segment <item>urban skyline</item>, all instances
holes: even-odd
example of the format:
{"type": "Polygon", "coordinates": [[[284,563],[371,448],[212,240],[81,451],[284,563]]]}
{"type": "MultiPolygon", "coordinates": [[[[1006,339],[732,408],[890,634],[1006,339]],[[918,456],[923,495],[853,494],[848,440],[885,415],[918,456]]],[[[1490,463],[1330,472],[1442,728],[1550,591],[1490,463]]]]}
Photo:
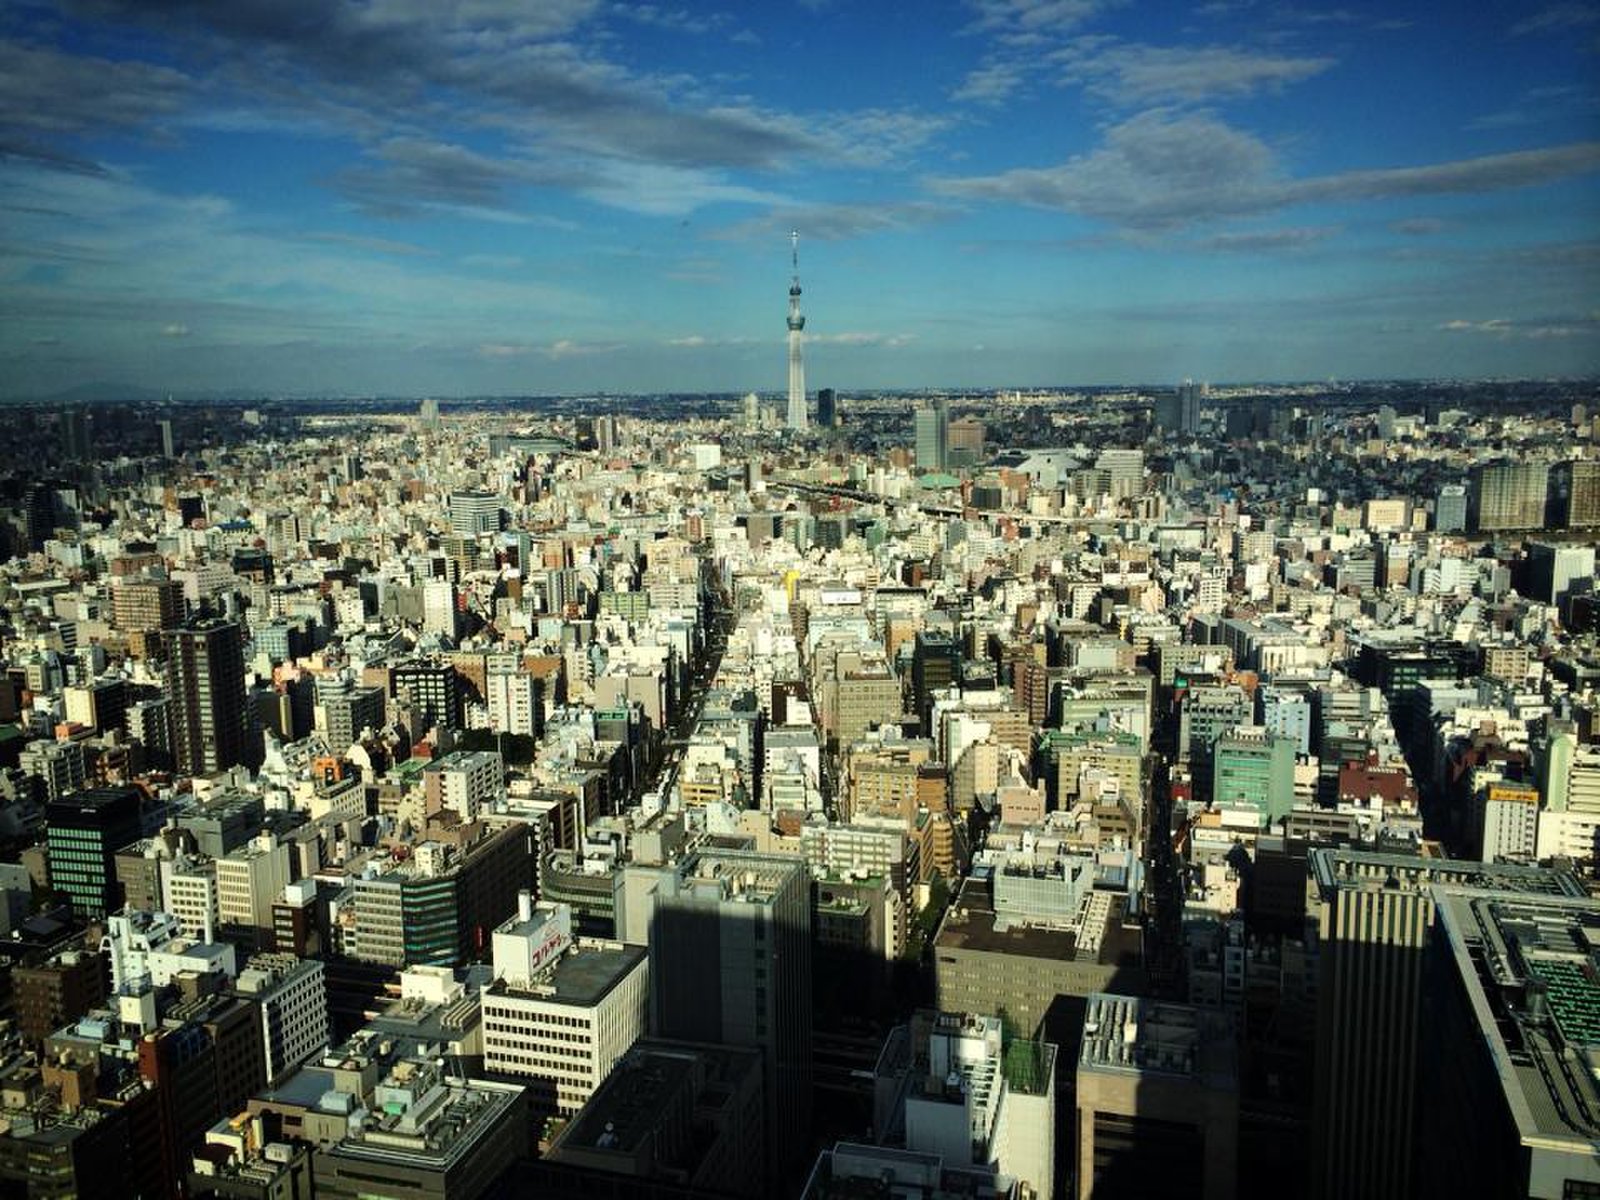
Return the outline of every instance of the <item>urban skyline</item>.
{"type": "Polygon", "coordinates": [[[1600,212],[1600,102],[1592,72],[1600,10],[1578,3],[1441,13],[1425,5],[1350,5],[1320,11],[1234,3],[1132,6],[1088,0],[980,0],[902,13],[816,1],[762,11],[581,2],[523,5],[103,3],[9,5],[0,26],[0,196],[9,226],[0,355],[13,399],[92,385],[164,393],[480,395],[688,391],[784,393],[783,335],[776,323],[791,228],[804,237],[810,390],[1283,379],[1590,375],[1600,361],[1595,224],[1600,212]]]}

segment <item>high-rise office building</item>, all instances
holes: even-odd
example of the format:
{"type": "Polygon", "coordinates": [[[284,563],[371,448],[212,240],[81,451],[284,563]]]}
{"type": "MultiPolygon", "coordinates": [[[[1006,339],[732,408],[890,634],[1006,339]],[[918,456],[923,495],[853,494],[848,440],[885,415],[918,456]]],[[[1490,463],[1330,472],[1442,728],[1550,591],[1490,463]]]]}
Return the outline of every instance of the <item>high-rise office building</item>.
{"type": "Polygon", "coordinates": [[[934,630],[923,630],[915,635],[912,658],[913,703],[919,718],[926,722],[931,714],[934,691],[948,688],[960,682],[962,657],[959,643],[947,633],[934,630]]]}
{"type": "Polygon", "coordinates": [[[63,459],[70,462],[87,460],[90,456],[90,424],[88,412],[81,408],[64,408],[60,415],[60,427],[63,459]]]}
{"type": "MultiPolygon", "coordinates": [[[[491,670],[487,674],[484,692],[492,729],[498,732],[535,737],[542,736],[544,728],[545,684],[543,679],[525,670],[491,670]]],[[[636,593],[621,593],[631,596],[636,593]]]]}
{"type": "Polygon", "coordinates": [[[1179,431],[1181,419],[1181,402],[1179,393],[1176,389],[1170,393],[1164,392],[1155,397],[1152,404],[1151,422],[1154,429],[1164,433],[1179,431]]]}
{"type": "Polygon", "coordinates": [[[282,952],[253,955],[239,975],[236,990],[259,1005],[261,1032],[268,1084],[277,1084],[329,1044],[330,1035],[324,963],[314,959],[302,959],[282,952]]]}
{"type": "Polygon", "coordinates": [[[171,706],[174,757],[179,771],[191,775],[210,775],[241,763],[254,767],[261,762],[262,748],[254,735],[252,707],[247,703],[241,628],[235,621],[202,619],[166,631],[166,690],[171,706]]]}
{"type": "Polygon", "coordinates": [[[1421,1120],[1416,1195],[1427,1197],[1498,1196],[1555,1200],[1600,1194],[1600,1084],[1592,1065],[1600,1032],[1600,997],[1593,946],[1594,931],[1600,924],[1600,905],[1593,900],[1436,888],[1437,932],[1427,953],[1427,1021],[1423,1023],[1421,1120]]]}
{"type": "Polygon", "coordinates": [[[151,633],[173,628],[181,622],[186,610],[181,582],[170,579],[130,578],[116,582],[112,591],[112,619],[116,628],[123,633],[151,633]]]}
{"type": "Polygon", "coordinates": [[[1546,463],[1502,461],[1482,464],[1473,469],[1469,497],[1469,521],[1475,530],[1489,532],[1538,528],[1544,524],[1550,467],[1546,463]]]}
{"type": "Polygon", "coordinates": [[[1108,494],[1112,499],[1130,498],[1142,494],[1144,487],[1144,452],[1138,448],[1130,449],[1107,448],[1101,451],[1096,460],[1096,467],[1107,474],[1108,494]]]}
{"type": "Polygon", "coordinates": [[[1199,431],[1201,420],[1201,402],[1205,394],[1205,385],[1196,383],[1186,378],[1177,390],[1178,418],[1178,431],[1191,434],[1199,431]]]}
{"type": "Polygon", "coordinates": [[[983,459],[986,430],[984,423],[976,417],[968,415],[950,421],[947,430],[947,465],[953,467],[969,467],[977,465],[983,459]]]}
{"type": "Polygon", "coordinates": [[[27,744],[18,756],[18,766],[25,776],[33,780],[33,791],[41,803],[52,803],[83,788],[86,777],[86,766],[83,744],[75,741],[51,741],[39,740],[27,744]]]}
{"type": "Polygon", "coordinates": [[[1442,486],[1439,497],[1436,503],[1433,527],[1438,532],[1460,532],[1466,529],[1469,509],[1468,490],[1464,484],[1447,484],[1442,486]]]}
{"type": "Polygon", "coordinates": [[[653,1030],[658,1036],[761,1049],[763,1056],[769,1175],[774,1183],[783,1178],[809,1144],[811,1117],[812,1014],[810,881],[803,861],[786,857],[706,850],[656,874],[649,934],[653,1030]]]}
{"type": "Polygon", "coordinates": [[[1528,564],[1528,597],[1546,604],[1557,604],[1571,592],[1593,590],[1595,576],[1596,554],[1594,545],[1539,543],[1530,546],[1528,564]]]}
{"type": "Polygon", "coordinates": [[[1570,528],[1592,528],[1600,525],[1600,460],[1575,460],[1561,465],[1556,470],[1562,496],[1561,515],[1566,526],[1570,528]]]}
{"type": "Polygon", "coordinates": [[[272,905],[291,880],[291,852],[288,844],[280,844],[272,832],[263,832],[248,843],[215,860],[219,922],[234,926],[270,930],[273,925],[272,905]]]}
{"type": "Polygon", "coordinates": [[[943,471],[947,467],[949,422],[947,402],[942,397],[917,407],[914,414],[916,463],[919,470],[925,472],[943,471]]]}
{"type": "Polygon", "coordinates": [[[422,772],[427,809],[431,812],[446,810],[456,813],[463,823],[471,822],[506,799],[505,770],[500,753],[489,751],[456,751],[429,763],[422,772]]]}
{"type": "Polygon", "coordinates": [[[837,403],[835,390],[831,388],[822,388],[817,391],[817,422],[820,427],[828,429],[836,428],[838,423],[837,403]]]}
{"type": "Polygon", "coordinates": [[[141,792],[131,787],[94,788],[59,799],[46,808],[46,842],[52,887],[69,898],[75,914],[88,919],[99,919],[121,906],[121,887],[116,878],[115,853],[141,837],[141,792]]]}
{"type": "Polygon", "coordinates": [[[157,422],[160,437],[162,457],[169,460],[176,458],[176,448],[172,419],[163,419],[157,422]]]}
{"type": "Polygon", "coordinates": [[[1435,922],[1434,884],[1475,891],[1511,891],[1533,896],[1582,896],[1583,888],[1568,872],[1537,867],[1422,858],[1349,850],[1315,849],[1310,854],[1311,883],[1318,901],[1317,1040],[1315,1055],[1311,1195],[1319,1197],[1411,1197],[1420,1185],[1414,1174],[1419,1101],[1417,1078],[1423,1009],[1424,957],[1435,922]]]}
{"type": "Polygon", "coordinates": [[[392,695],[420,709],[425,727],[440,726],[456,730],[462,726],[462,700],[460,678],[450,664],[419,661],[403,664],[392,669],[390,679],[392,695]]]}
{"type": "Polygon", "coordinates": [[[366,729],[382,729],[385,716],[385,695],[380,687],[357,687],[346,684],[319,697],[323,715],[323,726],[329,747],[337,754],[343,754],[366,729]]]}
{"type": "Polygon", "coordinates": [[[482,491],[450,492],[447,503],[451,532],[458,535],[471,536],[486,532],[498,532],[502,527],[502,510],[500,497],[494,493],[482,491]]]}

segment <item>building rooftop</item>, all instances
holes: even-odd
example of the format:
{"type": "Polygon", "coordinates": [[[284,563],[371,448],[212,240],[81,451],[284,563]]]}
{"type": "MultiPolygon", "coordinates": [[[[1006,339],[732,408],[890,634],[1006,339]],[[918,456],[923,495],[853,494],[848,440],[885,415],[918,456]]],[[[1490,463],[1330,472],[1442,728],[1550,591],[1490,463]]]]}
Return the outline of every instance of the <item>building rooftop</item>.
{"type": "Polygon", "coordinates": [[[1232,1088],[1237,1078],[1237,1048],[1225,1016],[1188,1005],[1098,992],[1087,999],[1078,1071],[1124,1072],[1144,1075],[1161,1074],[1215,1088],[1232,1088]]]}
{"type": "Polygon", "coordinates": [[[936,949],[1010,954],[1024,957],[1065,961],[1085,961],[1108,965],[1136,961],[1140,951],[1138,932],[1124,930],[1122,918],[1126,905],[1126,896],[1107,892],[1091,892],[1077,926],[1068,928],[998,921],[989,888],[982,879],[968,878],[946,916],[936,939],[936,949]]]}
{"type": "Polygon", "coordinates": [[[1569,871],[1537,866],[1422,857],[1340,848],[1318,848],[1310,850],[1310,869],[1321,893],[1327,895],[1335,886],[1382,887],[1390,884],[1419,889],[1435,884],[1454,884],[1482,891],[1500,891],[1549,896],[1581,897],[1586,894],[1581,884],[1569,871]]]}
{"type": "Polygon", "coordinates": [[[1590,1157],[1600,1139],[1600,903],[1590,899],[1479,892],[1437,886],[1433,891],[1445,947],[1454,960],[1522,1140],[1590,1157]]]}
{"type": "Polygon", "coordinates": [[[702,848],[684,862],[678,873],[685,892],[698,896],[714,897],[723,901],[739,901],[755,904],[770,903],[794,875],[805,870],[801,860],[702,848]]]}
{"type": "Polygon", "coordinates": [[[980,1168],[947,1167],[938,1155],[887,1147],[839,1143],[830,1151],[823,1152],[802,1195],[803,1200],[1005,1200],[1018,1194],[1018,1182],[1010,1176],[980,1168]]]}
{"type": "Polygon", "coordinates": [[[375,1089],[370,1119],[328,1151],[333,1155],[405,1164],[443,1172],[451,1167],[492,1131],[523,1094],[522,1086],[483,1080],[469,1080],[451,1076],[432,1061],[401,1060],[375,1089]]]}
{"type": "Polygon", "coordinates": [[[658,1128],[669,1105],[698,1078],[696,1106],[719,1102],[736,1094],[740,1080],[761,1068],[759,1050],[644,1038],[635,1042],[561,1136],[561,1147],[616,1151],[629,1156],[636,1152],[642,1139],[658,1128]]]}
{"type": "Polygon", "coordinates": [[[647,957],[647,949],[641,946],[587,939],[580,939],[525,984],[498,979],[485,990],[486,995],[534,998],[577,1007],[590,1007],[596,1004],[647,957]]]}

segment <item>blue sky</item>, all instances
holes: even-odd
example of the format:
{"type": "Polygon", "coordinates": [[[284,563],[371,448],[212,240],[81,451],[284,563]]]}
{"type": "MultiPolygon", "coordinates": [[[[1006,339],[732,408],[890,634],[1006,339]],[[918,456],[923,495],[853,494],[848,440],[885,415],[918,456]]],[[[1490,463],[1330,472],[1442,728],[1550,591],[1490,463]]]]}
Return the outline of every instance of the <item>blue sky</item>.
{"type": "Polygon", "coordinates": [[[800,229],[810,387],[867,388],[1382,377],[1593,374],[1600,361],[1600,5],[1581,2],[1297,5],[1233,0],[1170,4],[1083,0],[687,5],[570,0],[227,0],[11,0],[0,22],[0,395],[46,394],[98,380],[183,392],[466,394],[783,389],[789,229],[800,229]]]}

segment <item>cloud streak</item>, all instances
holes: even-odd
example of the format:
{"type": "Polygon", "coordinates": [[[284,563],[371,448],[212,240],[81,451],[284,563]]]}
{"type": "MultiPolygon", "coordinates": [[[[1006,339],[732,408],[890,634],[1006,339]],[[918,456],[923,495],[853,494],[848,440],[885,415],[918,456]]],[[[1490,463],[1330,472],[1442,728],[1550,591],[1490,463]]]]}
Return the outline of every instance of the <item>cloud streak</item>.
{"type": "Polygon", "coordinates": [[[1126,228],[1156,230],[1310,204],[1487,192],[1546,184],[1600,170],[1600,142],[1582,142],[1411,167],[1354,170],[1297,179],[1286,177],[1273,151],[1257,137],[1207,114],[1187,114],[1158,109],[1143,113],[1108,129],[1102,146],[1053,167],[1013,169],[995,175],[931,180],[935,192],[963,200],[1000,201],[1063,211],[1126,228]]]}
{"type": "Polygon", "coordinates": [[[1061,69],[1060,82],[1082,87],[1104,101],[1123,108],[1180,102],[1201,103],[1237,99],[1263,91],[1277,91],[1325,72],[1336,63],[1332,58],[1264,54],[1237,47],[1215,45],[1188,47],[1125,43],[1109,37],[1084,37],[1055,53],[1050,60],[1061,69]]]}

